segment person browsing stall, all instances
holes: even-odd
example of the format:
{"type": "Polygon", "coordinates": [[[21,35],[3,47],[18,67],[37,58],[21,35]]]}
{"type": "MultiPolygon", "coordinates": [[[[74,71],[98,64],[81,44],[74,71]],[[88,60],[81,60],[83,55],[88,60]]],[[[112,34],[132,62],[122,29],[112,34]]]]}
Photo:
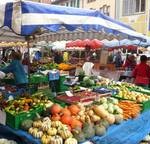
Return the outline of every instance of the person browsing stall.
{"type": "Polygon", "coordinates": [[[2,69],[0,69],[0,71],[1,71],[7,74],[8,73],[12,73],[14,76],[15,81],[17,86],[20,87],[27,85],[28,81],[27,76],[25,72],[24,68],[21,62],[21,55],[17,52],[13,51],[11,54],[11,58],[12,60],[10,64],[6,67],[2,69]]]}
{"type": "Polygon", "coordinates": [[[139,86],[141,86],[148,87],[148,86],[150,82],[150,66],[148,65],[147,64],[147,56],[143,55],[140,57],[140,62],[141,60],[140,64],[137,65],[133,71],[132,76],[133,74],[134,79],[134,83],[139,86]]]}

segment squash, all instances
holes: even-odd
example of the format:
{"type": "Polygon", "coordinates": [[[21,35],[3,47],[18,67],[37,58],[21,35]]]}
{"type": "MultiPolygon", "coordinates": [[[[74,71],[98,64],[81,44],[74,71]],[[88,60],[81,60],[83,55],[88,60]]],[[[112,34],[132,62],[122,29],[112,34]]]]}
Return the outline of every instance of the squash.
{"type": "Polygon", "coordinates": [[[94,104],[93,109],[97,116],[98,115],[100,117],[104,118],[104,119],[109,116],[109,113],[102,107],[104,106],[99,106],[95,105],[94,104]]]}
{"type": "Polygon", "coordinates": [[[68,126],[63,124],[61,126],[57,128],[57,132],[60,133],[63,129],[63,131],[68,130],[70,131],[68,126]]]}
{"type": "Polygon", "coordinates": [[[33,127],[38,128],[42,126],[42,121],[40,120],[36,121],[33,122],[33,127]]]}
{"type": "Polygon", "coordinates": [[[33,131],[33,136],[36,138],[41,138],[43,134],[43,132],[41,131],[35,131],[34,133],[33,131]]]}
{"type": "Polygon", "coordinates": [[[60,120],[63,124],[69,125],[71,123],[72,119],[72,117],[68,115],[63,115],[60,120]]]}
{"type": "Polygon", "coordinates": [[[101,127],[101,125],[105,127],[106,128],[110,127],[109,126],[109,122],[106,120],[102,120],[102,122],[101,120],[99,124],[101,127]]]}
{"type": "Polygon", "coordinates": [[[44,134],[41,138],[41,140],[42,144],[49,144],[50,142],[51,136],[44,134]]]}
{"type": "Polygon", "coordinates": [[[59,133],[62,138],[65,139],[72,137],[72,133],[68,130],[60,130],[59,133]]]}
{"type": "Polygon", "coordinates": [[[92,117],[91,115],[91,120],[92,122],[96,122],[100,121],[101,118],[99,116],[95,115],[93,115],[92,117]]]}
{"type": "Polygon", "coordinates": [[[123,115],[119,114],[116,114],[115,117],[115,122],[116,124],[120,124],[123,120],[123,115]]]}
{"type": "Polygon", "coordinates": [[[62,109],[60,105],[56,104],[53,104],[50,109],[51,114],[56,114],[60,113],[62,109]]]}
{"type": "Polygon", "coordinates": [[[45,122],[50,123],[51,123],[51,121],[49,117],[45,117],[45,119],[44,117],[42,121],[45,123],[45,122]]]}
{"type": "Polygon", "coordinates": [[[59,121],[61,117],[60,116],[59,114],[54,114],[53,116],[52,114],[51,120],[54,121],[59,121]]]}
{"type": "Polygon", "coordinates": [[[39,129],[33,127],[29,128],[28,132],[29,132],[32,136],[34,131],[39,131],[37,130],[39,129]]]}
{"type": "Polygon", "coordinates": [[[47,130],[47,133],[51,136],[53,136],[57,134],[57,129],[55,128],[51,128],[47,130]]]}
{"type": "Polygon", "coordinates": [[[115,122],[115,116],[113,114],[109,114],[106,118],[106,119],[109,123],[110,124],[114,124],[115,122]]]}
{"type": "Polygon", "coordinates": [[[73,129],[77,127],[83,128],[82,127],[82,122],[74,118],[73,120],[72,118],[71,125],[72,130],[73,129]]]}
{"type": "Polygon", "coordinates": [[[51,123],[45,122],[42,124],[42,130],[45,131],[46,131],[51,128],[51,123]]]}
{"type": "Polygon", "coordinates": [[[85,141],[86,140],[85,137],[84,133],[80,130],[74,129],[73,128],[72,132],[75,139],[77,139],[78,142],[81,143],[85,141]]]}
{"type": "Polygon", "coordinates": [[[70,138],[66,139],[64,144],[78,144],[77,140],[74,138],[70,138]]]}
{"type": "Polygon", "coordinates": [[[21,123],[21,128],[26,131],[30,129],[28,128],[31,128],[33,123],[33,121],[29,119],[25,120],[21,123]]]}
{"type": "Polygon", "coordinates": [[[70,111],[72,115],[76,115],[80,112],[80,108],[76,105],[70,105],[68,108],[70,111]]]}
{"type": "Polygon", "coordinates": [[[60,136],[56,135],[56,136],[51,137],[50,142],[50,144],[63,144],[63,140],[60,136]]]}
{"type": "Polygon", "coordinates": [[[106,132],[106,128],[105,127],[101,125],[102,126],[96,125],[95,126],[95,135],[100,136],[104,135],[106,132]]]}
{"type": "Polygon", "coordinates": [[[61,111],[61,115],[67,115],[71,116],[71,114],[70,110],[66,107],[67,108],[63,108],[61,111]]]}
{"type": "Polygon", "coordinates": [[[94,126],[93,123],[85,123],[83,126],[83,132],[85,136],[85,138],[89,139],[90,138],[94,136],[95,134],[94,126]]]}
{"type": "Polygon", "coordinates": [[[52,121],[51,125],[53,126],[51,127],[57,128],[62,126],[62,123],[59,121],[52,121]]]}

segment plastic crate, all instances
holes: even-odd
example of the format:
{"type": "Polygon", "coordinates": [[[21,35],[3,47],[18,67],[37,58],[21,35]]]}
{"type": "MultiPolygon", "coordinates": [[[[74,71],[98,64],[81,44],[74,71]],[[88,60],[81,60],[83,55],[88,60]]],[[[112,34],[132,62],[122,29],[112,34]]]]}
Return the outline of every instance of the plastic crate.
{"type": "Polygon", "coordinates": [[[149,101],[143,102],[142,107],[142,112],[144,112],[148,110],[150,110],[150,99],[149,101]]]}
{"type": "Polygon", "coordinates": [[[60,78],[57,85],[56,90],[56,92],[63,92],[68,90],[70,88],[68,86],[64,85],[64,81],[66,80],[66,76],[60,76],[60,78]]]}
{"type": "Polygon", "coordinates": [[[23,120],[30,119],[34,119],[36,117],[37,113],[40,114],[44,111],[44,106],[37,106],[36,108],[27,112],[23,112],[16,115],[14,115],[10,113],[7,111],[6,112],[6,124],[11,127],[17,129],[19,129],[21,125],[21,123],[23,120]]]}

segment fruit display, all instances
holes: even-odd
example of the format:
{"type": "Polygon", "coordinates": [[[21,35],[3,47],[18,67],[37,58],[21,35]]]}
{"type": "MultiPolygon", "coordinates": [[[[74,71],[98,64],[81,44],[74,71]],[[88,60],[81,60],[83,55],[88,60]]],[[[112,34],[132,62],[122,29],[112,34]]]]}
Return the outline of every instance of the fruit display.
{"type": "Polygon", "coordinates": [[[50,107],[53,103],[49,100],[48,100],[47,96],[43,95],[43,93],[41,92],[39,92],[29,97],[20,98],[15,100],[9,101],[7,102],[7,106],[5,108],[6,111],[12,114],[17,114],[22,112],[26,112],[35,108],[36,108],[41,105],[41,106],[50,107]]]}
{"type": "Polygon", "coordinates": [[[134,102],[130,101],[119,101],[118,105],[123,111],[123,116],[125,120],[137,117],[140,113],[141,109],[140,105],[134,102]]]}
{"type": "Polygon", "coordinates": [[[150,100],[150,96],[146,94],[138,93],[140,92],[128,91],[130,90],[123,88],[125,89],[120,89],[118,95],[118,97],[125,99],[132,100],[137,102],[140,103],[150,100]]]}

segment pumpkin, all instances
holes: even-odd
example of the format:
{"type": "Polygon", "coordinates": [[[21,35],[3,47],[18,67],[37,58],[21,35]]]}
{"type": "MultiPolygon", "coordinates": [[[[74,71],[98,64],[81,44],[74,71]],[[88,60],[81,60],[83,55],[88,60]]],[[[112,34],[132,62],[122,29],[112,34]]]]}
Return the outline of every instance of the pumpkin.
{"type": "Polygon", "coordinates": [[[72,121],[72,117],[68,115],[63,115],[60,120],[63,124],[65,124],[69,125],[71,122],[72,121]]]}
{"type": "Polygon", "coordinates": [[[41,140],[42,144],[49,144],[50,142],[51,136],[44,134],[41,138],[41,140]]]}
{"type": "Polygon", "coordinates": [[[51,137],[50,142],[50,144],[63,144],[63,140],[60,136],[56,135],[56,136],[51,137]]]}
{"type": "Polygon", "coordinates": [[[57,104],[53,104],[51,108],[50,109],[51,114],[56,114],[60,113],[62,108],[61,107],[61,106],[57,104]]]}
{"type": "Polygon", "coordinates": [[[66,139],[64,144],[78,144],[77,140],[74,138],[70,138],[66,139]]]}
{"type": "Polygon", "coordinates": [[[42,124],[42,130],[45,131],[46,131],[51,128],[51,123],[45,122],[42,124]]]}
{"type": "Polygon", "coordinates": [[[97,136],[101,136],[105,134],[106,132],[106,128],[105,127],[101,125],[102,126],[95,125],[95,133],[97,136]]]}
{"type": "Polygon", "coordinates": [[[106,118],[106,119],[109,123],[110,124],[114,124],[115,122],[115,116],[113,114],[109,114],[106,118]]]}
{"type": "Polygon", "coordinates": [[[61,111],[61,115],[67,115],[71,116],[71,113],[69,109],[67,108],[63,108],[61,111]]]}
{"type": "Polygon", "coordinates": [[[62,123],[59,121],[52,121],[51,125],[53,126],[51,127],[57,128],[62,126],[62,123]]]}
{"type": "Polygon", "coordinates": [[[72,137],[72,133],[68,130],[60,130],[59,133],[62,138],[65,139],[72,137]]]}
{"type": "Polygon", "coordinates": [[[47,133],[51,136],[53,136],[57,134],[57,129],[55,128],[51,128],[47,130],[47,133]]]}
{"type": "Polygon", "coordinates": [[[26,131],[30,129],[28,128],[31,128],[33,123],[33,121],[29,119],[25,120],[21,123],[21,128],[26,131]]]}
{"type": "Polygon", "coordinates": [[[60,119],[60,118],[59,114],[54,114],[53,116],[52,114],[51,120],[54,121],[59,121],[60,119]]]}
{"type": "Polygon", "coordinates": [[[33,122],[33,127],[38,128],[42,126],[42,121],[40,120],[36,121],[33,122]]]}
{"type": "Polygon", "coordinates": [[[82,121],[81,123],[80,121],[76,119],[72,119],[71,124],[71,128],[73,128],[73,129],[77,127],[80,127],[81,129],[82,125],[82,121]]]}
{"type": "Polygon", "coordinates": [[[80,108],[76,105],[70,105],[68,108],[70,111],[72,115],[76,115],[80,112],[80,108]]]}

